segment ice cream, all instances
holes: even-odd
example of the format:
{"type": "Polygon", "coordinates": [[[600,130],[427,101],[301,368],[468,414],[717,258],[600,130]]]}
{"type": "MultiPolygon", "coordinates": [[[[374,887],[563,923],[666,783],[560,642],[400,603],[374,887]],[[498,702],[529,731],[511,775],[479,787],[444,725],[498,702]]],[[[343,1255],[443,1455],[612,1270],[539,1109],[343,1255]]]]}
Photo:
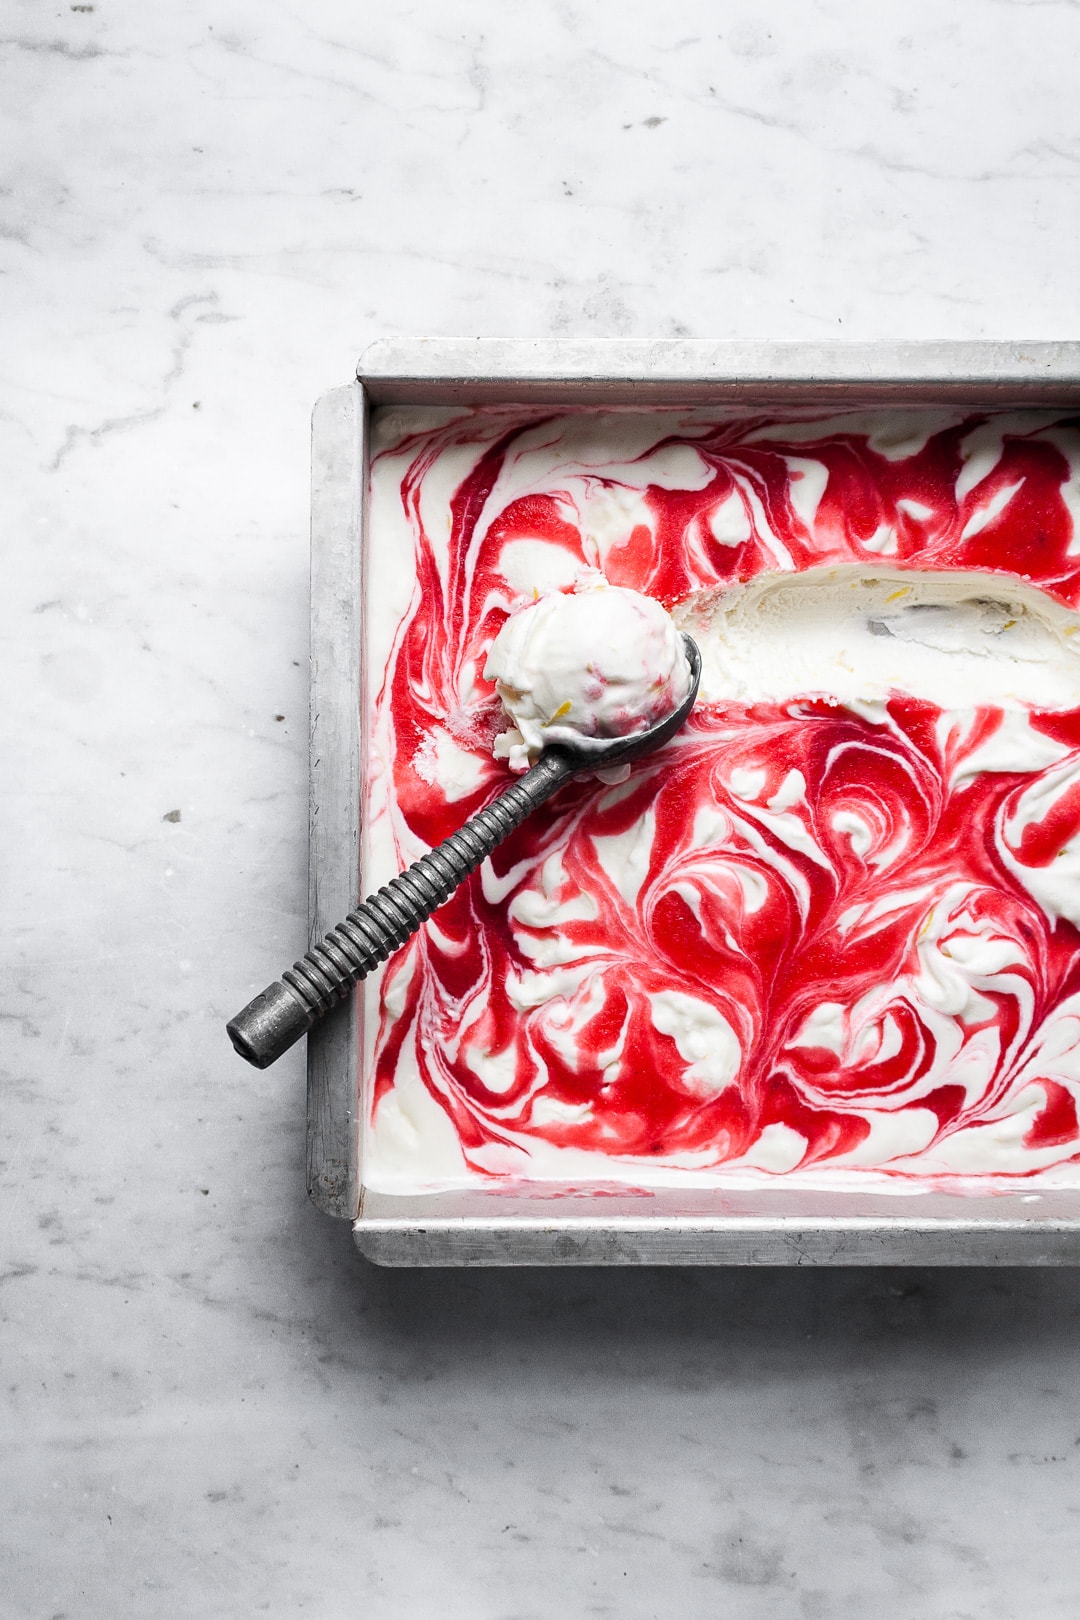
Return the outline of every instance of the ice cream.
{"type": "Polygon", "coordinates": [[[1076,615],[1039,590],[985,574],[844,566],[808,569],[797,575],[762,573],[748,583],[692,595],[674,609],[677,621],[693,633],[703,654],[702,700],[706,702],[778,702],[815,693],[847,703],[884,699],[898,691],[954,710],[995,704],[1011,710],[1071,708],[1080,700],[1080,647],[1076,615]]]}
{"type": "Polygon", "coordinates": [[[517,771],[525,770],[548,744],[567,744],[579,752],[599,751],[607,741],[640,733],[673,711],[689,693],[691,676],[682,641],[663,605],[626,587],[610,587],[598,571],[583,576],[574,592],[554,591],[523,604],[508,618],[492,644],[484,669],[513,725],[495,739],[494,753],[517,771]]]}
{"type": "Polygon", "coordinates": [[[566,413],[496,408],[380,414],[374,432],[366,608],[367,658],[364,886],[372,889],[453,829],[509,780],[491,748],[506,722],[488,669],[493,646],[523,596],[574,595],[589,570],[656,602],[700,641],[704,668],[699,704],[661,763],[645,760],[621,787],[573,784],[549,803],[365,986],[365,1179],[384,1190],[536,1180],[633,1185],[775,1183],[904,1188],[1080,1185],[1080,614],[1080,431],[1076,420],[1032,411],[962,418],[939,409],[761,417],[733,411],[566,413]]]}

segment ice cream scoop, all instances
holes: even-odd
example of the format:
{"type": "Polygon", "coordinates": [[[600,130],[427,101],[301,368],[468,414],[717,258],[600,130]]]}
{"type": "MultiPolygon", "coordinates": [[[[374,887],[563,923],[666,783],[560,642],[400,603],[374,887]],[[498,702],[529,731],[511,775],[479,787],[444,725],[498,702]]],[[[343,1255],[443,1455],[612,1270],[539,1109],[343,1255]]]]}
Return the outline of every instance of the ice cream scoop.
{"type": "Polygon", "coordinates": [[[626,766],[663,745],[681,728],[694,705],[701,673],[701,658],[695,641],[687,634],[672,632],[679,655],[667,690],[666,707],[642,729],[633,714],[624,716],[624,730],[605,737],[570,731],[544,747],[537,762],[519,779],[451,836],[362,903],[289,970],[257,996],[226,1027],[236,1052],[256,1067],[267,1068],[347,994],[351,987],[406,941],[480,863],[535,810],[573,776],[626,766]]]}
{"type": "Polygon", "coordinates": [[[580,751],[600,753],[610,739],[643,732],[683,701],[691,680],[683,644],[672,620],[660,602],[634,590],[610,585],[597,573],[572,592],[552,591],[511,614],[491,645],[484,675],[493,682],[512,726],[496,740],[495,756],[508,758],[513,770],[523,771],[551,744],[566,744],[580,751]]]}

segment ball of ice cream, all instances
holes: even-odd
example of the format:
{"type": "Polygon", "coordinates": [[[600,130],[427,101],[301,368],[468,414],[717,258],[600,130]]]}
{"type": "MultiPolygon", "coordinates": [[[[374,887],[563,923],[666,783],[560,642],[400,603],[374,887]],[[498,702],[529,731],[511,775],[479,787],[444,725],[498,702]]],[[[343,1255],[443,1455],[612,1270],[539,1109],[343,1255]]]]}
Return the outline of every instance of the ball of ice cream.
{"type": "Polygon", "coordinates": [[[549,593],[512,614],[492,644],[483,674],[495,684],[512,726],[495,740],[495,756],[508,759],[513,770],[524,771],[548,744],[569,744],[580,750],[600,749],[605,742],[639,733],[671,713],[687,695],[692,680],[684,643],[662,604],[633,590],[597,582],[571,593],[549,593]]]}

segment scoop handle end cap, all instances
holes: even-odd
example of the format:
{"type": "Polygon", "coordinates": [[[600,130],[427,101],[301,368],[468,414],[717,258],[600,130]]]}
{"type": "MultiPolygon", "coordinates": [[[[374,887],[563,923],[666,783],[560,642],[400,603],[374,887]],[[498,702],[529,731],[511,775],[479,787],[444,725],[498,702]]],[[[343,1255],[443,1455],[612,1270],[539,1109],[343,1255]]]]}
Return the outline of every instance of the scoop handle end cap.
{"type": "Polygon", "coordinates": [[[248,1062],[258,1069],[267,1068],[304,1035],[316,1020],[316,1016],[285,983],[277,980],[258,995],[226,1025],[226,1029],[234,1048],[248,1062]]]}

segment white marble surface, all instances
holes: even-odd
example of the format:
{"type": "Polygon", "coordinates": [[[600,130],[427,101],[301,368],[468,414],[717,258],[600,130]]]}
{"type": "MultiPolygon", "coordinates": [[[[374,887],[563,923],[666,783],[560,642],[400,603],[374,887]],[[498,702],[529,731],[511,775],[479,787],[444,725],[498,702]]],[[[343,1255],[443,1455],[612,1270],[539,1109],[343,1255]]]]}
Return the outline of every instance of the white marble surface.
{"type": "Polygon", "coordinates": [[[361,346],[381,333],[1076,337],[1080,9],[1074,0],[673,0],[546,0],[522,9],[476,0],[40,4],[10,0],[3,21],[0,169],[0,422],[5,558],[4,1029],[3,1348],[0,1615],[57,1620],[88,1616],[546,1620],[546,1616],[984,1619],[1075,1614],[1080,1493],[1080,1280],[1076,1273],[384,1274],[367,1267],[303,1198],[301,1056],[257,1077],[230,1054],[221,1022],[304,946],[307,428],[313,398],[348,377],[361,346]]]}

